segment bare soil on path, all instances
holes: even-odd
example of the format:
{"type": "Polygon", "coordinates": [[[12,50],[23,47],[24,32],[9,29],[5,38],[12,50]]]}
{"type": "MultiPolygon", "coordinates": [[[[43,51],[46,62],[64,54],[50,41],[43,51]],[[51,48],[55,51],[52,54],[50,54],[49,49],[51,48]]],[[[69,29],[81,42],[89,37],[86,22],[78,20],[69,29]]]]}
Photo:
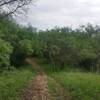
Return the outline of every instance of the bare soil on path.
{"type": "Polygon", "coordinates": [[[27,62],[32,65],[34,69],[38,71],[38,73],[35,79],[32,81],[31,82],[29,85],[29,86],[24,94],[24,97],[23,95],[22,100],[51,100],[50,97],[50,93],[49,95],[48,88],[47,77],[43,71],[41,70],[40,66],[35,63],[34,59],[27,59],[27,62]]]}

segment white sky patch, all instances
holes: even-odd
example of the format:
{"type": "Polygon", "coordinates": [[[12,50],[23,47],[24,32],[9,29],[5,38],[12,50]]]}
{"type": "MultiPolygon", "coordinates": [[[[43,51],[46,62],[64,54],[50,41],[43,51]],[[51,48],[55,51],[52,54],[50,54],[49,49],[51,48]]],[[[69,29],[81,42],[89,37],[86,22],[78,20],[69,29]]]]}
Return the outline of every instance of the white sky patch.
{"type": "Polygon", "coordinates": [[[26,16],[28,17],[23,18],[23,21],[22,19],[18,19],[19,22],[23,24],[25,24],[29,23],[35,27],[39,28],[40,29],[52,28],[57,25],[58,26],[76,26],[81,24],[85,24],[89,22],[93,24],[100,24],[99,17],[100,19],[100,0],[51,0],[53,1],[49,0],[39,0],[36,2],[36,6],[30,6],[30,9],[27,15],[26,16]]]}

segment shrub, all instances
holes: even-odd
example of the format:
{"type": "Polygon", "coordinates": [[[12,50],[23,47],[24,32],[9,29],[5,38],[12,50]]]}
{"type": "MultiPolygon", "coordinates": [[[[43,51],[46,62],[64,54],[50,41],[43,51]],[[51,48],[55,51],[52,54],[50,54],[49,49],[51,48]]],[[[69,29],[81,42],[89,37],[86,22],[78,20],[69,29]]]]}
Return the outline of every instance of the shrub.
{"type": "Polygon", "coordinates": [[[10,56],[12,52],[13,49],[11,45],[9,45],[11,44],[1,39],[0,40],[0,71],[2,71],[6,69],[9,70],[10,68],[10,56]]]}
{"type": "Polygon", "coordinates": [[[23,39],[25,40],[20,40],[17,46],[17,48],[14,48],[14,50],[12,54],[11,59],[12,65],[13,65],[17,67],[19,67],[23,65],[24,63],[25,58],[26,58],[32,55],[33,51],[33,49],[32,42],[29,40],[27,39],[23,39]]]}

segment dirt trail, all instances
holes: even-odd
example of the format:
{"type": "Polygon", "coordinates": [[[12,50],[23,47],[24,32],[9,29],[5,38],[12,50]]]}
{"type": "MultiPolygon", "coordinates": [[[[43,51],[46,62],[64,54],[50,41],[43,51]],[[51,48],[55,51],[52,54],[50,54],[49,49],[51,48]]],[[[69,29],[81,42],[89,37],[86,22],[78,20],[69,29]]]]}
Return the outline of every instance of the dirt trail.
{"type": "Polygon", "coordinates": [[[35,79],[35,80],[32,81],[26,91],[23,97],[22,96],[22,100],[51,100],[50,97],[50,95],[48,91],[47,77],[40,67],[40,66],[35,63],[34,59],[27,59],[27,62],[32,65],[35,70],[37,70],[38,73],[35,79]]]}
{"type": "Polygon", "coordinates": [[[41,67],[37,64],[35,59],[29,58],[31,59],[26,59],[27,62],[31,65],[32,65],[32,67],[36,70],[37,74],[37,75],[34,80],[31,81],[27,89],[22,97],[22,99],[20,100],[51,100],[51,99],[48,89],[48,78],[51,80],[53,80],[58,87],[59,87],[58,91],[60,91],[60,95],[58,96],[56,100],[71,100],[70,95],[69,97],[68,93],[66,97],[66,93],[63,86],[55,79],[51,77],[48,77],[47,76],[41,67]]]}

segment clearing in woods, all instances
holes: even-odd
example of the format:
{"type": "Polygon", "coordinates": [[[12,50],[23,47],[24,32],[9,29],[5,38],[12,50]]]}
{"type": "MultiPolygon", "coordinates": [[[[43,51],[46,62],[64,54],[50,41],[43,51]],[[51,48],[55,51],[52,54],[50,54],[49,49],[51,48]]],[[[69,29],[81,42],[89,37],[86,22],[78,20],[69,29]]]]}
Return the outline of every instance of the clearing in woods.
{"type": "MultiPolygon", "coordinates": [[[[37,72],[36,78],[30,82],[30,83],[22,98],[22,100],[51,100],[51,96],[48,89],[48,77],[38,64],[36,63],[35,59],[27,59],[27,62],[32,65],[32,66],[37,72]]],[[[62,96],[63,97],[63,100],[70,100],[66,98],[68,97],[66,96],[65,95],[64,90],[62,86],[61,87],[60,84],[56,82],[56,80],[50,77],[49,76],[50,79],[55,81],[56,84],[60,86],[59,91],[62,93],[60,94],[61,96],[58,96],[60,97],[56,99],[58,100],[62,100],[62,96]]]]}

